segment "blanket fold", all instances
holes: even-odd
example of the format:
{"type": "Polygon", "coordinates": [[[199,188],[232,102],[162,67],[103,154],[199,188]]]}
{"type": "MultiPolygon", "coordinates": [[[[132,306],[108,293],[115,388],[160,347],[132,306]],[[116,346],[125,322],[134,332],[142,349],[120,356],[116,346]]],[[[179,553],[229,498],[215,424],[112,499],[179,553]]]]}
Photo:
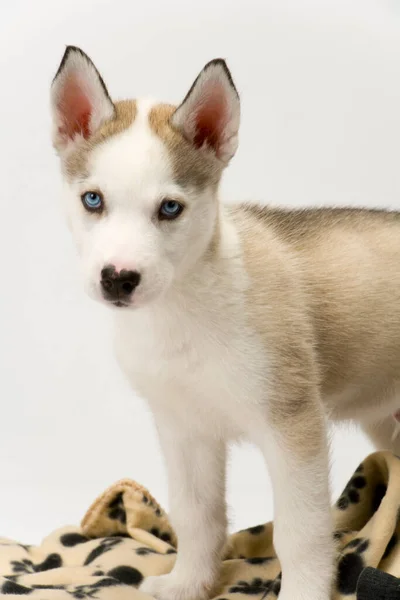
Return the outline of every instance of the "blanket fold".
{"type": "MultiPolygon", "coordinates": [[[[103,600],[149,600],[149,596],[137,588],[146,576],[168,573],[173,567],[176,557],[177,540],[166,513],[146,489],[134,481],[127,479],[113,484],[94,502],[85,515],[80,527],[65,527],[47,536],[39,546],[29,546],[0,537],[0,600],[2,595],[29,595],[32,600],[84,600],[88,598],[103,600]]],[[[371,455],[356,469],[332,510],[335,526],[334,537],[337,550],[336,560],[337,576],[332,597],[336,600],[357,598],[357,585],[360,579],[359,598],[387,598],[378,595],[379,579],[364,568],[373,568],[395,577],[400,577],[400,459],[388,452],[378,452],[371,455]],[[369,584],[374,595],[368,593],[369,584]]],[[[281,570],[273,545],[273,524],[268,523],[254,526],[230,535],[226,545],[220,580],[213,597],[217,600],[263,600],[276,597],[279,593],[281,581],[281,570]]]]}

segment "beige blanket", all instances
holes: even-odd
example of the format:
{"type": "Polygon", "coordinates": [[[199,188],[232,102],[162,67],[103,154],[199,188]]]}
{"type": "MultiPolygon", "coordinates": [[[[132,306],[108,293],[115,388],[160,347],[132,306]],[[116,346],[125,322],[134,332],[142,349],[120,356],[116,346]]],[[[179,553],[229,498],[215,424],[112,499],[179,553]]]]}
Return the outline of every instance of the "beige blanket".
{"type": "MultiPolygon", "coordinates": [[[[131,480],[123,480],[113,485],[96,500],[84,516],[81,526],[60,529],[46,537],[39,546],[27,546],[14,541],[0,538],[0,595],[29,595],[31,600],[59,599],[148,600],[149,596],[137,589],[145,576],[168,573],[172,568],[176,557],[176,538],[166,514],[146,489],[131,480]]],[[[387,451],[370,455],[356,470],[333,509],[337,550],[337,580],[334,593],[336,599],[351,599],[355,594],[358,577],[364,566],[370,565],[400,577],[400,460],[387,451]]],[[[275,556],[272,540],[272,522],[237,532],[229,537],[222,567],[220,583],[214,594],[214,599],[255,600],[274,598],[279,593],[281,576],[279,562],[275,556]]]]}

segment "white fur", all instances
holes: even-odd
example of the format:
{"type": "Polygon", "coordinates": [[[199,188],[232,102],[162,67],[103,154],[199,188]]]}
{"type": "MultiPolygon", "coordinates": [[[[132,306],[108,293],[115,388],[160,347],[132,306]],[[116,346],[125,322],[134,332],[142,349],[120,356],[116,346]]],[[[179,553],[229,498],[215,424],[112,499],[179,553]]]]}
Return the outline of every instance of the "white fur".
{"type": "Polygon", "coordinates": [[[113,137],[93,151],[89,167],[90,176],[83,181],[78,181],[67,188],[66,205],[71,226],[83,259],[84,278],[89,295],[102,301],[100,286],[100,271],[105,265],[112,264],[119,269],[138,270],[141,274],[141,284],[135,293],[134,300],[135,306],[142,305],[163,293],[171,284],[173,278],[182,277],[196,260],[211,237],[216,208],[206,192],[202,194],[193,191],[191,197],[174,183],[169,157],[161,141],[150,129],[147,118],[152,102],[146,99],[138,102],[138,113],[133,125],[123,133],[113,137]],[[99,221],[85,211],[76,198],[89,189],[101,189],[105,200],[107,215],[99,221]],[[157,222],[155,215],[163,198],[185,199],[187,207],[181,218],[173,223],[157,222]],[[196,206],[196,220],[190,217],[196,206]],[[186,251],[190,243],[191,253],[186,251]]]}
{"type": "Polygon", "coordinates": [[[162,600],[184,600],[207,597],[216,574],[216,567],[225,536],[225,454],[228,443],[243,437],[260,446],[269,467],[275,494],[275,541],[285,574],[282,596],[283,600],[327,600],[332,568],[330,516],[327,507],[328,492],[323,459],[317,456],[306,472],[301,472],[267,421],[265,379],[268,368],[268,359],[257,333],[248,325],[243,297],[247,282],[236,232],[226,215],[221,214],[223,251],[218,264],[209,265],[198,261],[196,270],[157,301],[136,311],[116,313],[116,345],[119,362],[133,386],[150,403],[166,461],[170,486],[170,515],[179,539],[178,560],[171,575],[160,578],[148,578],[141,588],[162,600]],[[325,474],[318,482],[318,472],[325,474]],[[318,531],[316,539],[310,531],[318,531]]]}
{"type": "MultiPolygon", "coordinates": [[[[149,401],[166,460],[170,484],[170,516],[178,535],[179,553],[172,574],[157,578],[147,578],[141,589],[161,600],[201,600],[209,595],[214,584],[226,533],[225,488],[226,445],[243,436],[260,446],[270,468],[276,501],[276,544],[284,572],[281,600],[327,600],[332,566],[327,480],[324,457],[317,457],[308,470],[299,472],[289,451],[277,436],[267,417],[268,352],[246,313],[245,298],[248,281],[238,234],[229,213],[219,206],[211,190],[182,190],[174,181],[171,160],[163,144],[150,129],[147,118],[151,103],[144,101],[138,103],[138,113],[131,128],[98,146],[92,154],[87,180],[67,184],[67,208],[70,224],[82,258],[85,279],[90,295],[103,302],[100,287],[100,271],[106,264],[114,264],[119,269],[131,269],[141,272],[142,279],[132,298],[131,307],[115,311],[116,352],[122,368],[135,390],[149,401]],[[161,200],[170,197],[184,200],[187,208],[176,222],[158,222],[155,215],[161,200]],[[91,189],[101,189],[107,210],[100,218],[84,211],[80,195],[91,189]],[[218,219],[220,230],[220,246],[217,259],[209,261],[206,254],[218,219]],[[314,477],[322,471],[325,475],[319,480],[314,477]]],[[[229,120],[224,157],[229,158],[235,151],[238,113],[234,112],[233,120],[229,120]]],[[[207,77],[220,77],[221,73],[211,70],[207,77]]],[[[202,81],[206,89],[210,79],[202,81]]]]}

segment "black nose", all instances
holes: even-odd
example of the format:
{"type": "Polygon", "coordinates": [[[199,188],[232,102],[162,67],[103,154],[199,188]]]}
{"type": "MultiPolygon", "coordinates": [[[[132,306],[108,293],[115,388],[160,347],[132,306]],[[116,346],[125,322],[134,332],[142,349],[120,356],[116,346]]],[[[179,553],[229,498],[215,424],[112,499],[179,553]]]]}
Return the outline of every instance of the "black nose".
{"type": "Polygon", "coordinates": [[[104,297],[109,300],[127,300],[134,290],[139,284],[141,278],[140,273],[134,271],[122,270],[118,273],[113,265],[110,265],[102,269],[101,274],[101,284],[104,297]]]}

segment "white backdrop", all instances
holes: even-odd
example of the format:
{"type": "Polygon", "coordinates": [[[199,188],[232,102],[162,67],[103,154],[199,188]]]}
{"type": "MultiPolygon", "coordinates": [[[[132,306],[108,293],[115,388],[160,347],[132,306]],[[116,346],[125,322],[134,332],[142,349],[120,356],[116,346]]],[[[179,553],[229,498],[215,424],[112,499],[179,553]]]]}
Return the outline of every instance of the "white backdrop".
{"type": "MultiPolygon", "coordinates": [[[[180,100],[205,62],[218,55],[227,58],[242,97],[243,115],[240,150],[224,180],[223,195],[228,200],[251,199],[285,205],[336,204],[400,207],[400,6],[397,0],[234,0],[168,0],[71,0],[62,3],[51,0],[17,0],[2,3],[0,11],[0,166],[1,172],[0,359],[0,534],[34,542],[59,525],[78,522],[90,501],[108,485],[120,477],[132,477],[149,487],[162,504],[167,504],[163,464],[145,403],[134,397],[115,365],[109,342],[110,313],[83,296],[74,250],[61,213],[58,166],[49,141],[48,89],[66,44],[79,45],[94,59],[114,97],[149,95],[176,102],[180,100]]],[[[233,451],[229,482],[232,528],[255,524],[271,518],[271,491],[259,452],[246,446],[233,451]]],[[[334,433],[332,487],[336,495],[356,465],[371,448],[355,428],[334,433]]]]}

